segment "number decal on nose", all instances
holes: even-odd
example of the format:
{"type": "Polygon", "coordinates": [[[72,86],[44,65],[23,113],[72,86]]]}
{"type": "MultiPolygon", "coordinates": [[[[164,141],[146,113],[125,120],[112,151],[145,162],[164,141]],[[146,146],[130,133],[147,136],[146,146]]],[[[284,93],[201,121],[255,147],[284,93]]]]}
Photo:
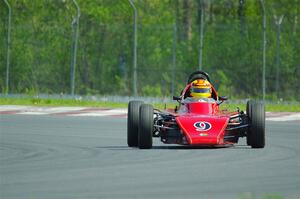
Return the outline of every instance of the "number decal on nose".
{"type": "Polygon", "coordinates": [[[206,131],[210,130],[212,126],[211,125],[209,122],[201,121],[194,123],[194,127],[195,127],[197,131],[206,131]]]}

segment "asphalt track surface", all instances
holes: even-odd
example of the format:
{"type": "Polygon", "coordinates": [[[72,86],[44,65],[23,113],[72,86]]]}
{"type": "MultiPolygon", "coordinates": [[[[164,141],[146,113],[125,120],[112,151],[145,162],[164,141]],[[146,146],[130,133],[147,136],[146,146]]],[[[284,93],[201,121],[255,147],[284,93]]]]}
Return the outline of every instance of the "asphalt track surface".
{"type": "Polygon", "coordinates": [[[266,121],[267,144],[265,149],[252,149],[245,145],[244,138],[235,147],[223,148],[191,148],[173,145],[165,145],[155,138],[153,150],[141,150],[134,148],[128,148],[126,142],[126,118],[94,117],[35,116],[25,115],[0,115],[0,199],[7,199],[48,199],[57,198],[66,199],[83,198],[215,198],[262,198],[266,196],[281,196],[285,198],[300,198],[300,129],[299,122],[276,122],[266,121]]]}

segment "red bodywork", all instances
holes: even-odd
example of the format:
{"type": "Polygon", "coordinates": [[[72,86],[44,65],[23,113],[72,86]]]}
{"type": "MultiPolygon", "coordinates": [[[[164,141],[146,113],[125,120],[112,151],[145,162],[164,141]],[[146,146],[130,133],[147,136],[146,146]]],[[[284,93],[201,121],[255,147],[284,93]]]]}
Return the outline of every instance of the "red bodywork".
{"type": "MultiPolygon", "coordinates": [[[[225,130],[228,124],[230,117],[237,113],[232,113],[225,111],[219,110],[219,106],[217,102],[218,96],[214,88],[213,89],[212,97],[217,101],[209,102],[204,102],[200,101],[185,103],[181,105],[178,111],[175,115],[176,121],[181,130],[181,132],[185,137],[189,145],[218,145],[233,144],[230,142],[225,142],[224,140],[225,130]]],[[[184,90],[181,96],[183,102],[189,89],[190,85],[188,85],[184,90]]]]}

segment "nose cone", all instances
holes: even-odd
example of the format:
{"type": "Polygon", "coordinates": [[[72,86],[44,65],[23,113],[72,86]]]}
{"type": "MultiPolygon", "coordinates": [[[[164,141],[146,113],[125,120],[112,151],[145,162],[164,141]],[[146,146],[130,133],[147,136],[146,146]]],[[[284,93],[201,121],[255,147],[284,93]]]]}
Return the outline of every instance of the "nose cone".
{"type": "Polygon", "coordinates": [[[229,117],[221,116],[202,116],[183,115],[185,116],[180,116],[176,118],[176,120],[179,126],[183,131],[190,145],[214,145],[223,144],[224,142],[224,137],[225,129],[228,123],[229,119],[229,117]]]}

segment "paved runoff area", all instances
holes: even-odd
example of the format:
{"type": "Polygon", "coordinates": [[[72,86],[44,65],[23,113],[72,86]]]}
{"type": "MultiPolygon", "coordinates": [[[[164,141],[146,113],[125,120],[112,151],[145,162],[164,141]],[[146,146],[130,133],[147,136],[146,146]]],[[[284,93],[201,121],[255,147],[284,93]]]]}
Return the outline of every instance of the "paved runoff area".
{"type": "Polygon", "coordinates": [[[300,134],[298,121],[266,121],[266,147],[262,149],[253,149],[246,145],[246,138],[240,138],[239,143],[231,147],[217,148],[193,147],[163,144],[158,138],[153,138],[153,148],[149,150],[141,150],[127,146],[126,135],[127,118],[123,117],[114,117],[116,112],[125,114],[126,110],[119,111],[115,110],[66,108],[66,110],[58,108],[26,108],[21,111],[17,109],[6,109],[6,113],[13,111],[18,114],[0,114],[0,199],[140,199],[244,199],[265,199],[269,198],[300,199],[300,134]],[[97,115],[114,115],[106,117],[89,117],[61,116],[65,114],[70,115],[77,113],[97,115]]]}
{"type": "MultiPolygon", "coordinates": [[[[44,107],[28,106],[6,105],[0,105],[0,114],[9,114],[32,115],[51,115],[74,116],[96,116],[121,117],[127,118],[127,109],[122,109],[118,108],[114,109],[108,108],[86,107],[44,107]]],[[[266,112],[266,120],[273,121],[300,121],[300,112],[266,112]]]]}

